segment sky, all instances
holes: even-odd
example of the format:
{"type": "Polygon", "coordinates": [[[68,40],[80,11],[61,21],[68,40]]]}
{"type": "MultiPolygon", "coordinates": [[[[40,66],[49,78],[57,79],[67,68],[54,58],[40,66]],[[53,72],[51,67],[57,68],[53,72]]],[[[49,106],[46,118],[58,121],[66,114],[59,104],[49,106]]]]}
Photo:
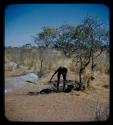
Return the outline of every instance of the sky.
{"type": "Polygon", "coordinates": [[[43,26],[58,27],[62,25],[63,24],[67,24],[76,25],[80,24],[83,18],[87,15],[98,17],[99,21],[103,22],[104,23],[109,27],[109,8],[103,4],[11,4],[7,6],[5,10],[5,42],[4,46],[7,46],[20,47],[25,44],[28,43],[33,43],[33,39],[32,36],[36,36],[36,34],[40,32],[43,26]]]}

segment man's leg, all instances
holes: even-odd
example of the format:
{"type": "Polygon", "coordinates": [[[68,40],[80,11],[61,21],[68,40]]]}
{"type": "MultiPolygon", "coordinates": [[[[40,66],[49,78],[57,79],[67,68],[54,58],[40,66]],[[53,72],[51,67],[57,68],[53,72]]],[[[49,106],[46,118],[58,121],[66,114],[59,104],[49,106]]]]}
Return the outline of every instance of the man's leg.
{"type": "Polygon", "coordinates": [[[63,84],[63,91],[65,91],[65,87],[66,79],[66,73],[62,74],[63,76],[63,81],[64,79],[63,84]]]}
{"type": "Polygon", "coordinates": [[[58,73],[57,76],[57,91],[59,91],[59,87],[60,77],[61,74],[58,73]]]}

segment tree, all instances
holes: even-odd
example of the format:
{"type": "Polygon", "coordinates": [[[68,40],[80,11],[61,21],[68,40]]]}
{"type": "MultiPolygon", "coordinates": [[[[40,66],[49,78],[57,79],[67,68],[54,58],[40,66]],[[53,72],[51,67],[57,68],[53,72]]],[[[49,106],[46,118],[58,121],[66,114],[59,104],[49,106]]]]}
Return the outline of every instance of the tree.
{"type": "Polygon", "coordinates": [[[32,45],[30,43],[26,43],[26,44],[21,47],[23,48],[32,48],[32,45]]]}
{"type": "Polygon", "coordinates": [[[104,50],[104,46],[106,45],[109,40],[109,31],[106,30],[106,27],[104,23],[99,23],[98,19],[91,16],[87,16],[89,17],[85,17],[83,21],[83,25],[88,28],[90,35],[89,33],[91,40],[91,46],[92,50],[91,61],[92,65],[91,67],[92,73],[92,77],[94,77],[94,68],[96,65],[94,61],[95,60],[97,60],[97,57],[101,55],[104,50]],[[98,51],[100,52],[97,54],[95,54],[97,50],[98,51]]]}
{"type": "Polygon", "coordinates": [[[37,47],[41,47],[42,49],[42,47],[47,48],[51,47],[53,43],[53,41],[55,37],[55,29],[48,26],[44,27],[43,27],[41,32],[38,33],[36,37],[34,37],[34,42],[39,46],[37,47]]]}
{"type": "Polygon", "coordinates": [[[74,31],[72,39],[73,37],[74,41],[74,42],[76,46],[75,47],[75,52],[73,48],[74,54],[74,56],[73,61],[76,62],[76,66],[79,62],[79,68],[80,66],[79,71],[79,81],[82,87],[84,87],[86,89],[88,87],[89,83],[88,84],[89,80],[89,79],[86,72],[86,69],[91,60],[92,49],[90,43],[90,37],[88,33],[88,29],[85,27],[83,26],[85,25],[81,25],[77,26],[75,31],[74,31]],[[82,77],[83,74],[83,79],[82,77]]]}
{"type": "Polygon", "coordinates": [[[93,64],[91,66],[91,78],[95,78],[93,77],[94,75],[94,70],[95,62],[93,61],[96,61],[98,56],[100,56],[103,51],[103,46],[106,42],[106,39],[108,39],[106,33],[107,35],[107,30],[106,32],[105,28],[103,29],[102,25],[100,25],[97,19],[93,17],[92,17],[88,16],[90,17],[85,17],[82,23],[82,24],[77,26],[76,29],[73,34],[73,37],[72,37],[75,41],[75,42],[77,49],[75,51],[74,61],[77,63],[80,63],[80,69],[79,73],[80,83],[81,83],[85,84],[85,88],[89,86],[90,75],[88,78],[85,78],[86,74],[86,69],[89,63],[93,64]],[[82,81],[82,77],[80,76],[83,74],[84,81],[82,81]],[[96,52],[100,51],[99,52],[99,53],[96,52]]]}
{"type": "Polygon", "coordinates": [[[47,49],[52,47],[53,45],[53,44],[55,37],[55,29],[48,26],[44,26],[43,28],[42,26],[42,31],[38,33],[35,37],[33,37],[35,45],[36,44],[39,51],[38,53],[39,55],[40,65],[40,69],[38,73],[38,74],[40,78],[43,74],[43,66],[45,58],[46,52],[47,49]]]}
{"type": "Polygon", "coordinates": [[[71,37],[72,33],[75,28],[75,27],[68,24],[64,24],[66,25],[63,25],[56,29],[56,38],[54,44],[55,42],[54,47],[57,48],[59,50],[63,51],[63,52],[65,55],[66,56],[70,57],[71,55],[71,51],[72,53],[71,49],[73,45],[71,37]]]}

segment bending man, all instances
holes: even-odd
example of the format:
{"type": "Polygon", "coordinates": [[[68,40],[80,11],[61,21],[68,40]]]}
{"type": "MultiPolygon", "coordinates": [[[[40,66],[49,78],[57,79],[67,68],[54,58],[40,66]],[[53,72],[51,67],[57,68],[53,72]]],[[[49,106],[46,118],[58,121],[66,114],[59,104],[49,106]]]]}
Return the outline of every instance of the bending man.
{"type": "Polygon", "coordinates": [[[65,91],[65,86],[67,73],[67,68],[63,67],[59,67],[52,76],[50,80],[50,83],[52,79],[57,72],[57,91],[59,91],[59,85],[61,74],[63,77],[63,91],[65,91]]]}

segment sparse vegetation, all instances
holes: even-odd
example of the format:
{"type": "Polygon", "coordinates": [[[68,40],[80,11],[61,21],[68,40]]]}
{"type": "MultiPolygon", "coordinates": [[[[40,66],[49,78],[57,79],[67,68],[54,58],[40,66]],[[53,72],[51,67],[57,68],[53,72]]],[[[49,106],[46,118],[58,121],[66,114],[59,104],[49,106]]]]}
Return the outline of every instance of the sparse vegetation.
{"type": "Polygon", "coordinates": [[[98,99],[96,106],[95,115],[95,119],[93,120],[100,121],[106,121],[109,117],[109,113],[110,115],[109,110],[109,105],[108,104],[103,107],[101,105],[98,99]]]}

